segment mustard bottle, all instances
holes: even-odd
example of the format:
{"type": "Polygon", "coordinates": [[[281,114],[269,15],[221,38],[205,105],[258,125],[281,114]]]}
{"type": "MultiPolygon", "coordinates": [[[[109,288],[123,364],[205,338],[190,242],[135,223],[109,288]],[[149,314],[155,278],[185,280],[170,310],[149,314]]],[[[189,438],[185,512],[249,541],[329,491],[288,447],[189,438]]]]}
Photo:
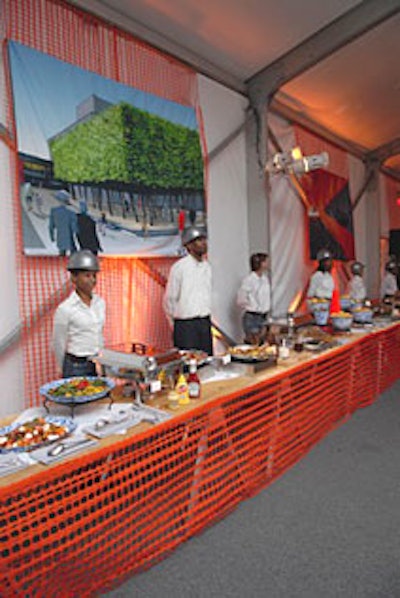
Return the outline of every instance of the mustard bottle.
{"type": "Polygon", "coordinates": [[[175,389],[179,396],[179,405],[186,405],[190,403],[189,394],[189,389],[187,381],[185,375],[182,373],[180,373],[176,384],[175,389]]]}

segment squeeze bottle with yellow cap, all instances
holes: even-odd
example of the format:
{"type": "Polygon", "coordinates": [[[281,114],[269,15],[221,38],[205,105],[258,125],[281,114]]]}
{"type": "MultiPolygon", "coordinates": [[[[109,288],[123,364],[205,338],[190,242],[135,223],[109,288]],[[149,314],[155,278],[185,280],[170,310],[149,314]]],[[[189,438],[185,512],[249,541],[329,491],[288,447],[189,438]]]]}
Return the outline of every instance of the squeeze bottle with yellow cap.
{"type": "Polygon", "coordinates": [[[180,373],[176,384],[175,389],[179,396],[179,404],[182,405],[186,405],[190,403],[189,394],[189,389],[187,381],[185,375],[182,373],[180,373]]]}

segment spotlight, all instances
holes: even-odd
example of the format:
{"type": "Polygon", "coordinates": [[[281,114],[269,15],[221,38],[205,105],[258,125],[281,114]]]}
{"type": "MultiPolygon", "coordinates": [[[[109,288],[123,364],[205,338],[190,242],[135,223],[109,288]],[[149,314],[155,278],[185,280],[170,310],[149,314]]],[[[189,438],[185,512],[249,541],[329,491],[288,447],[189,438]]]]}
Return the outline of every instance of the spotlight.
{"type": "Polygon", "coordinates": [[[284,173],[287,174],[296,174],[300,175],[317,169],[326,167],[329,163],[329,156],[327,152],[323,152],[319,154],[303,157],[300,148],[295,148],[288,152],[283,152],[275,154],[267,163],[265,170],[272,174],[284,173]]]}

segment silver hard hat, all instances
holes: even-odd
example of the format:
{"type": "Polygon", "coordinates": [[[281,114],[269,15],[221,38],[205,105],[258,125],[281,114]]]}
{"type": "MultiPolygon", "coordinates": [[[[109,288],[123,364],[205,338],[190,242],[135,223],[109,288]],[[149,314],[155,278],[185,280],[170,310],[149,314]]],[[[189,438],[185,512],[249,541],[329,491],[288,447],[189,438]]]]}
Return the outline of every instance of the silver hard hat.
{"type": "Polygon", "coordinates": [[[95,271],[99,271],[100,269],[98,260],[96,256],[90,250],[86,249],[71,254],[71,255],[68,261],[67,268],[68,271],[78,270],[95,271]]]}
{"type": "Polygon", "coordinates": [[[355,261],[351,266],[351,272],[355,275],[360,275],[365,267],[364,264],[358,261],[355,261]]]}
{"type": "Polygon", "coordinates": [[[183,231],[182,236],[182,245],[185,246],[192,241],[199,238],[207,238],[207,233],[203,230],[197,227],[193,226],[188,228],[183,231]]]}
{"type": "Polygon", "coordinates": [[[391,259],[386,263],[385,270],[392,273],[396,273],[397,269],[397,264],[395,260],[393,259],[391,259]]]}
{"type": "Polygon", "coordinates": [[[316,259],[320,262],[327,259],[332,259],[332,254],[329,249],[323,248],[324,249],[320,249],[317,253],[316,259]]]}

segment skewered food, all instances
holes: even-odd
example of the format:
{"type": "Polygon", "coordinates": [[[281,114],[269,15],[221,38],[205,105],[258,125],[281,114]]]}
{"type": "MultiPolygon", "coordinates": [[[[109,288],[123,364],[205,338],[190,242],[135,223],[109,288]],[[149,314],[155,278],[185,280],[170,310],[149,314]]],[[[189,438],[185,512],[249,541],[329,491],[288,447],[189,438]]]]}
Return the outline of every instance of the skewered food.
{"type": "Polygon", "coordinates": [[[15,426],[10,426],[4,429],[0,433],[0,451],[5,452],[11,450],[29,450],[46,443],[54,441],[63,437],[72,430],[70,426],[60,423],[55,417],[53,421],[49,418],[38,417],[34,419],[15,426]]]}

